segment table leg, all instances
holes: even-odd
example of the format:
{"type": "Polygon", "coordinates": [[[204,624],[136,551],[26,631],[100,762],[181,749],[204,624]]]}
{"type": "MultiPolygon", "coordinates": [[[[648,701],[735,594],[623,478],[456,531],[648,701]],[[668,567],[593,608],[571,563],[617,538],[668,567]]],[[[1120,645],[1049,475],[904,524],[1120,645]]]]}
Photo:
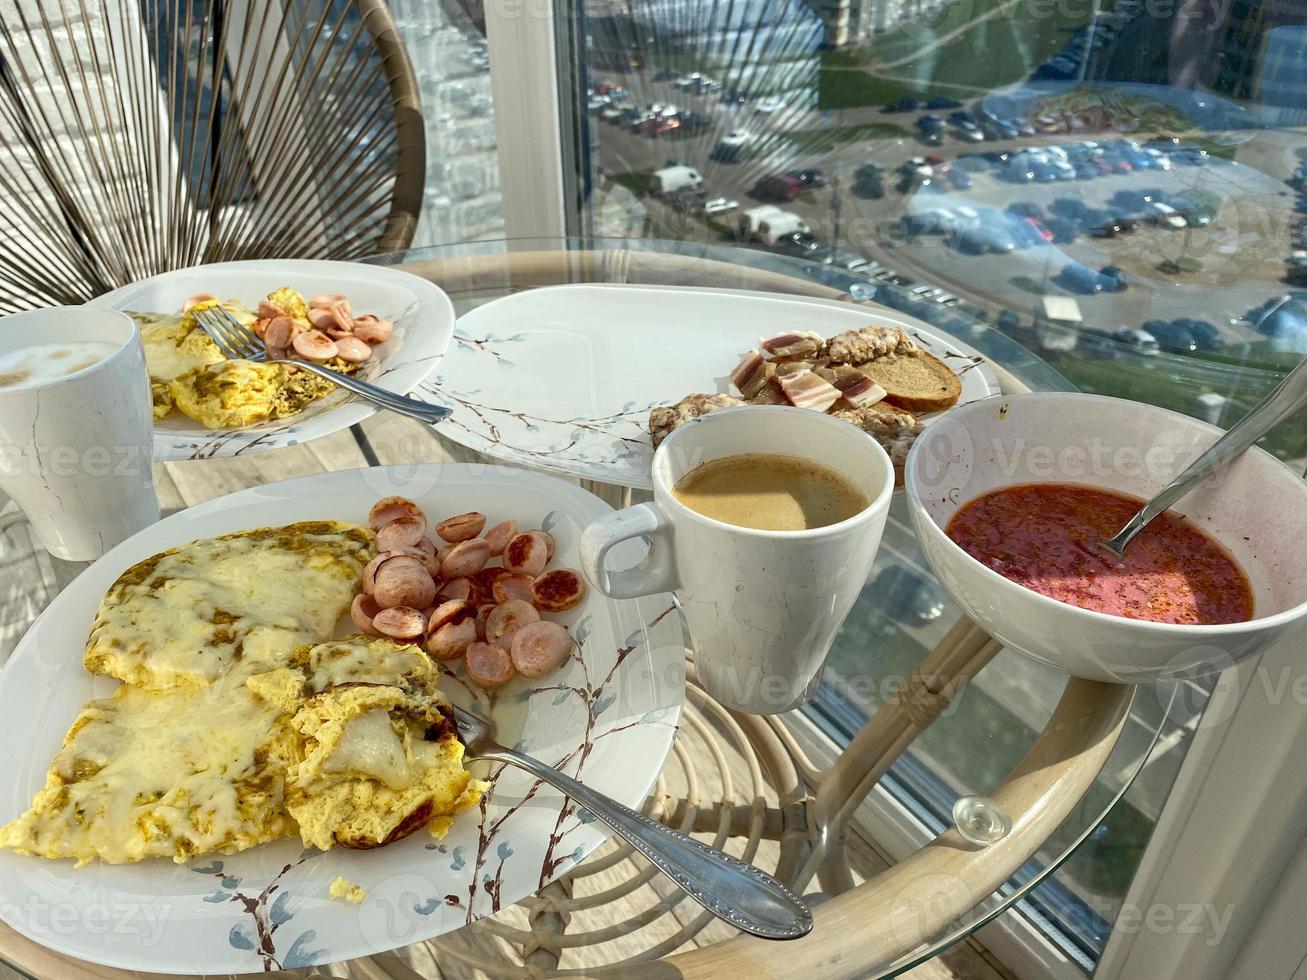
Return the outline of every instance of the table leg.
{"type": "Polygon", "coordinates": [[[823,775],[810,811],[822,845],[812,856],[799,883],[805,884],[813,863],[820,862],[817,871],[823,890],[836,895],[854,886],[845,852],[845,841],[850,821],[864,797],[923,729],[927,728],[1002,647],[969,618],[963,616],[905,680],[903,686],[890,701],[879,708],[843,751],[833,768],[823,775]]]}

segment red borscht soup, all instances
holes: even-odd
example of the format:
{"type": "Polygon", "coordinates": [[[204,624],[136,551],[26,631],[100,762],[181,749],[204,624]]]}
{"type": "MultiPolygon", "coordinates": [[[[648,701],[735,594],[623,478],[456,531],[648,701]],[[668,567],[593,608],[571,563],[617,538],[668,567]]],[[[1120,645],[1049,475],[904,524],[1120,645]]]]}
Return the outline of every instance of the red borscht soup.
{"type": "Polygon", "coordinates": [[[1054,599],[1099,613],[1169,624],[1224,624],[1248,621],[1253,613],[1253,593],[1241,568],[1222,546],[1190,521],[1168,512],[1157,517],[1133,539],[1122,560],[1099,545],[1115,534],[1145,502],[1130,496],[1087,486],[1067,484],[1026,484],[997,489],[968,502],[952,516],[945,533],[968,553],[994,571],[1027,588],[1054,599]]]}

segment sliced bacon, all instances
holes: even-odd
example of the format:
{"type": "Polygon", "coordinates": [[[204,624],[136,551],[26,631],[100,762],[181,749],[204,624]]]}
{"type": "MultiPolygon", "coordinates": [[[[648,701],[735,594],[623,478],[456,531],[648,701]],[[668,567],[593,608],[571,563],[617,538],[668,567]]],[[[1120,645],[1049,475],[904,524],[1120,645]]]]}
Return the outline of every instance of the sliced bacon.
{"type": "Polygon", "coordinates": [[[885,389],[866,375],[854,369],[846,369],[838,372],[832,384],[838,389],[845,400],[855,407],[862,407],[878,403],[887,396],[885,389]]]}
{"type": "MultiPolygon", "coordinates": [[[[746,399],[756,394],[765,384],[769,376],[768,365],[760,353],[751,350],[731,374],[730,380],[746,399]]],[[[771,373],[776,369],[772,368],[771,373]]]]}
{"type": "Polygon", "coordinates": [[[820,335],[809,331],[798,331],[778,335],[761,341],[762,348],[768,353],[774,356],[805,356],[817,353],[822,347],[824,342],[820,335]]]}
{"type": "Polygon", "coordinates": [[[839,389],[809,370],[803,372],[781,376],[779,382],[791,404],[797,407],[808,408],[823,412],[829,409],[841,396],[839,389]]]}

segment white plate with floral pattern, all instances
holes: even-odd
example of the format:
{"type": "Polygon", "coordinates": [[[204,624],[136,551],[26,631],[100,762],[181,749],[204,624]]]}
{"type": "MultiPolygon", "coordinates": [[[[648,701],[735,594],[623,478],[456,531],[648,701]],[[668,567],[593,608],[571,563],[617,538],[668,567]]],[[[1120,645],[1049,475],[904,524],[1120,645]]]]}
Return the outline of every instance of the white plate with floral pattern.
{"type": "Polygon", "coordinates": [[[491,457],[616,485],[649,489],[653,446],[646,426],[650,409],[673,404],[691,393],[728,393],[730,372],[762,338],[802,328],[827,337],[868,324],[904,326],[919,345],[952,367],[962,380],[961,404],[1002,393],[995,376],[975,349],[930,329],[914,319],[837,301],[735,290],[610,284],[576,284],[522,291],[479,307],[459,318],[450,350],[423,388],[432,400],[451,406],[454,414],[440,424],[440,434],[491,457]]]}
{"type": "MultiPolygon", "coordinates": [[[[94,307],[135,312],[178,313],[187,297],[207,292],[224,299],[236,299],[252,308],[273,290],[287,285],[307,296],[340,292],[348,297],[354,310],[395,320],[392,337],[377,347],[360,376],[388,391],[407,395],[434,371],[451,338],[455,320],[453,305],[446,294],[433,283],[394,268],[341,261],[276,259],[209,264],[172,271],[105,293],[87,304],[94,307]]],[[[377,408],[341,390],[315,400],[295,415],[238,429],[209,429],[175,411],[155,424],[154,458],[161,461],[200,459],[241,455],[289,446],[325,436],[370,417],[377,408]]]]}
{"type": "MultiPolygon", "coordinates": [[[[443,841],[422,830],[388,847],[367,851],[305,849],[297,839],[265,844],[235,855],[204,857],[182,866],[163,860],[73,868],[73,863],[0,852],[0,918],[26,936],[63,954],[124,969],[187,974],[229,974],[313,966],[384,951],[449,932],[534,893],[581,862],[610,832],[555,791],[521,771],[494,767],[479,772],[494,783],[482,806],[459,815],[443,841]],[[328,885],[340,874],[369,893],[359,906],[328,899],[328,885]]],[[[610,511],[598,498],[557,478],[494,466],[425,464],[319,474],[247,490],[192,507],[139,533],[101,558],[66,589],[34,624],[0,673],[0,716],[17,739],[0,758],[0,825],[24,812],[83,702],[107,694],[117,682],[87,674],[81,663],[86,635],[99,601],[119,574],[137,561],[195,538],[315,518],[364,522],[373,501],[397,493],[419,502],[432,519],[472,510],[549,529],[558,543],[555,565],[578,567],[577,540],[582,526],[610,511]]],[[[449,676],[441,684],[452,699],[492,717],[501,740],[557,767],[630,807],[641,807],[671,747],[684,698],[685,631],[670,595],[615,602],[592,592],[581,606],[559,617],[579,642],[580,651],[552,675],[535,681],[517,680],[491,698],[449,676]]]]}

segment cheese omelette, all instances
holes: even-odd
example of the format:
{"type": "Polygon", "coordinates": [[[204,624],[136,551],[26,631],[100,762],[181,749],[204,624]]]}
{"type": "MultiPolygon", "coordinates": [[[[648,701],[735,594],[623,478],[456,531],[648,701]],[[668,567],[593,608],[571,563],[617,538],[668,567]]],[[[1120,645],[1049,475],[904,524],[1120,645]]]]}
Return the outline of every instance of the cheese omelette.
{"type": "MultiPolygon", "coordinates": [[[[331,381],[305,371],[291,372],[282,364],[227,359],[197,321],[194,308],[179,315],[134,312],[129,314],[138,322],[151,385],[154,419],[158,421],[177,411],[212,429],[241,428],[298,413],[311,402],[337,389],[331,381]]],[[[309,330],[308,309],[303,296],[287,287],[269,294],[268,300],[287,312],[302,329],[309,330]]],[[[235,299],[220,304],[245,327],[253,328],[259,318],[235,299]]],[[[324,365],[342,373],[356,373],[360,364],[333,357],[324,365]]]]}
{"type": "Polygon", "coordinates": [[[123,573],[109,589],[94,621],[85,654],[85,668],[146,688],[212,681],[240,663],[251,672],[285,665],[296,647],[329,638],[339,617],[348,609],[363,567],[371,556],[373,532],[350,523],[319,521],[246,531],[192,542],[144,560],[123,573]]]}
{"type": "Polygon", "coordinates": [[[442,837],[457,812],[477,804],[486,785],[463,770],[463,749],[437,684],[437,672],[421,649],[385,639],[356,636],[294,651],[290,665],[255,674],[238,669],[209,684],[151,691],[124,684],[111,697],[86,704],[74,723],[29,811],[0,830],[0,846],[47,858],[122,863],[167,856],[179,862],[209,853],[231,853],[298,833],[306,846],[368,848],[390,843],[424,826],[442,837]]]}
{"type": "Polygon", "coordinates": [[[363,566],[371,556],[373,533],[356,525],[323,521],[260,529],[195,541],[138,563],[120,576],[101,603],[84,657],[87,669],[125,681],[111,696],[85,704],[73,723],[29,811],[0,829],[0,846],[46,858],[121,863],[166,856],[179,862],[208,853],[230,853],[298,833],[306,845],[378,847],[424,826],[441,836],[456,812],[476,804],[485,786],[462,769],[463,748],[437,685],[438,672],[421,648],[381,638],[328,639],[351,601],[363,566]]]}

